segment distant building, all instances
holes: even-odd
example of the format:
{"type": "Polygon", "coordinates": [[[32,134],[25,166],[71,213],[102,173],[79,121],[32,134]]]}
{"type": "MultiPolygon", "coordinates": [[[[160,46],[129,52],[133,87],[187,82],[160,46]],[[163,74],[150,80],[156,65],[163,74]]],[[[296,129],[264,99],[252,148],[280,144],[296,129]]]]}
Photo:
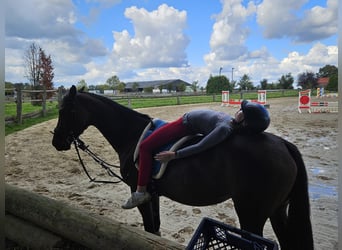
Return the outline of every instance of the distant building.
{"type": "Polygon", "coordinates": [[[104,95],[111,95],[115,94],[115,90],[104,90],[103,94],[104,92],[104,95]]]}
{"type": "Polygon", "coordinates": [[[170,79],[168,80],[161,80],[145,81],[141,81],[127,82],[124,91],[127,92],[142,92],[147,88],[152,88],[154,94],[155,93],[158,92],[159,94],[161,89],[163,93],[169,91],[167,90],[175,91],[179,91],[181,87],[181,86],[185,85],[185,87],[191,86],[191,84],[179,79],[170,79]]]}
{"type": "Polygon", "coordinates": [[[317,79],[317,87],[322,88],[326,88],[329,83],[329,77],[321,77],[317,79]]]}

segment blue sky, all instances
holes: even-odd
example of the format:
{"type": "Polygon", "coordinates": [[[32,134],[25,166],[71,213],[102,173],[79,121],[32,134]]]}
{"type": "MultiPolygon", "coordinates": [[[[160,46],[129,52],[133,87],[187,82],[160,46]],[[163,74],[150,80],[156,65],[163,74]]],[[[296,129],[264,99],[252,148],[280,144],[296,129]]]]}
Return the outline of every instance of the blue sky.
{"type": "Polygon", "coordinates": [[[192,1],[176,0],[170,1],[148,0],[64,0],[54,1],[32,0],[5,0],[5,57],[5,80],[13,82],[29,82],[25,77],[25,64],[23,56],[29,45],[34,42],[43,48],[47,54],[51,55],[55,71],[54,86],[69,86],[83,79],[90,85],[103,84],[110,76],[117,75],[123,82],[165,79],[181,79],[191,83],[197,80],[201,86],[205,86],[210,75],[217,75],[222,66],[222,73],[230,79],[234,67],[234,80],[238,80],[247,73],[256,86],[264,78],[271,82],[276,82],[282,75],[290,73],[296,78],[298,74],[307,71],[318,72],[319,68],[329,64],[337,66],[337,50],[338,0],[317,0],[313,1],[301,0],[257,0],[253,1],[231,0],[214,0],[192,1]]]}

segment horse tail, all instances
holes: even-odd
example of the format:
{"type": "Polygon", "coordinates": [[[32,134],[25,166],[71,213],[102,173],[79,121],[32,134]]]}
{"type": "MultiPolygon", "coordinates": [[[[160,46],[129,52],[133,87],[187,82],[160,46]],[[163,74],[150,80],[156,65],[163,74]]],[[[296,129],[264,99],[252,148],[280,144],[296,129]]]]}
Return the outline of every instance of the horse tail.
{"type": "Polygon", "coordinates": [[[314,249],[313,236],[312,227],[310,217],[310,205],[308,189],[308,179],[306,170],[304,162],[302,158],[301,154],[298,149],[295,145],[289,142],[284,140],[287,147],[297,166],[297,174],[295,182],[291,192],[290,191],[289,200],[288,214],[287,229],[288,235],[287,239],[290,241],[291,249],[302,249],[308,250],[314,249]]]}

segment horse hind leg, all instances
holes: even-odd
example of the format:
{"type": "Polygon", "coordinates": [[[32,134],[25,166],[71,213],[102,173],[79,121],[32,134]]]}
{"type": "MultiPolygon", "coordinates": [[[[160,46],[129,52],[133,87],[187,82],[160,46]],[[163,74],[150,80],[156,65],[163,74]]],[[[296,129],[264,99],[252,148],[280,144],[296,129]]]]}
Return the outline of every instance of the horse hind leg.
{"type": "Polygon", "coordinates": [[[289,239],[288,241],[287,226],[288,215],[287,210],[287,203],[276,210],[274,214],[270,217],[271,224],[274,231],[276,235],[282,250],[285,250],[290,249],[292,248],[288,246],[289,239]]]}
{"type": "Polygon", "coordinates": [[[235,210],[239,219],[239,221],[241,229],[258,235],[263,237],[263,229],[265,224],[268,217],[266,213],[264,208],[259,206],[261,205],[256,202],[253,202],[252,199],[233,199],[234,203],[235,210]]]}

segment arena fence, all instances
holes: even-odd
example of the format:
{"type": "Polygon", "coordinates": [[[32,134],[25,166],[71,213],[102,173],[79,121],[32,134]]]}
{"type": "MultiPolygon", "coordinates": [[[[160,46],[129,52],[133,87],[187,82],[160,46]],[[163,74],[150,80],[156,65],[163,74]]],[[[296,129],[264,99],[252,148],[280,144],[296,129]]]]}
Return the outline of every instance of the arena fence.
{"type": "Polygon", "coordinates": [[[56,100],[56,93],[59,93],[58,96],[61,96],[61,89],[55,90],[56,89],[48,90],[44,89],[40,90],[25,90],[18,87],[14,89],[6,89],[6,92],[10,92],[13,93],[11,96],[6,98],[6,102],[16,102],[16,115],[7,117],[5,117],[5,123],[11,123],[15,122],[22,125],[23,119],[41,117],[41,116],[45,117],[48,111],[47,106],[47,102],[51,102],[56,100]],[[23,102],[29,102],[34,105],[41,106],[41,109],[36,111],[24,114],[23,111],[23,102]]]}

